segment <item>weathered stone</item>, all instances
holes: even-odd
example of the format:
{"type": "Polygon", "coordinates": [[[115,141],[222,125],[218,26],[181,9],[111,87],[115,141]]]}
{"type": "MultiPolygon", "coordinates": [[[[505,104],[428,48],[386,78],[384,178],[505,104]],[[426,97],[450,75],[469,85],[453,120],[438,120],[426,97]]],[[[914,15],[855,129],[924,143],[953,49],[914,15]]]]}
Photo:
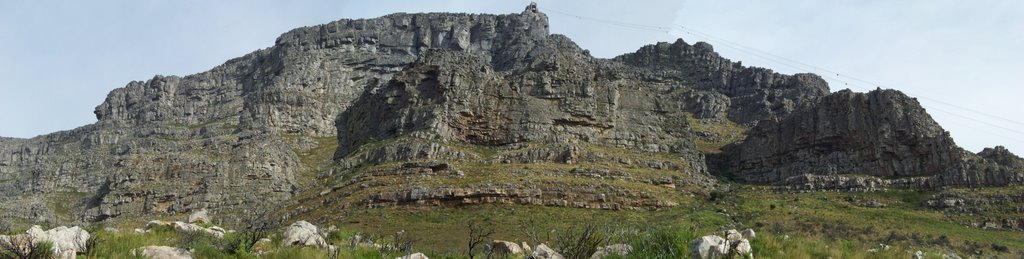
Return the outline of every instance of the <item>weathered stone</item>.
{"type": "Polygon", "coordinates": [[[742,237],[746,239],[754,239],[756,236],[756,234],[754,230],[752,229],[746,229],[741,232],[742,237]]]}
{"type": "Polygon", "coordinates": [[[401,257],[397,257],[394,259],[430,259],[422,253],[412,253],[414,254],[406,255],[401,257]]]}
{"type": "Polygon", "coordinates": [[[514,255],[523,254],[524,252],[520,246],[513,242],[501,240],[494,240],[491,244],[491,250],[493,253],[500,254],[514,255]]]}
{"type": "Polygon", "coordinates": [[[726,256],[730,250],[730,246],[728,241],[721,237],[713,235],[708,235],[700,238],[689,243],[692,258],[708,259],[713,258],[720,258],[726,256]]]}
{"type": "Polygon", "coordinates": [[[202,209],[191,214],[188,220],[188,223],[212,223],[212,222],[209,217],[208,212],[206,209],[202,209]]]}
{"type": "Polygon", "coordinates": [[[76,253],[82,253],[87,252],[87,248],[88,241],[91,237],[89,233],[77,226],[69,228],[64,226],[60,226],[49,230],[43,231],[40,226],[35,225],[25,232],[31,239],[33,243],[46,242],[52,243],[55,256],[63,258],[69,256],[74,259],[76,253]]]}
{"type": "Polygon", "coordinates": [[[164,246],[144,246],[146,247],[141,247],[132,251],[132,254],[137,254],[146,257],[154,259],[193,259],[191,252],[184,249],[172,247],[164,246]]]}
{"type": "Polygon", "coordinates": [[[731,243],[732,247],[731,251],[735,254],[745,257],[752,257],[752,253],[753,251],[750,242],[746,239],[740,239],[732,244],[731,243]]]}
{"type": "Polygon", "coordinates": [[[305,246],[326,247],[326,241],[324,240],[317,227],[305,221],[297,221],[286,229],[283,235],[282,245],[289,246],[305,246]]]}
{"type": "Polygon", "coordinates": [[[632,246],[625,244],[614,244],[606,246],[602,247],[599,247],[595,252],[590,258],[593,259],[598,259],[613,255],[621,257],[625,257],[629,255],[633,250],[632,246]]]}
{"type": "Polygon", "coordinates": [[[527,259],[564,259],[565,257],[550,248],[545,244],[538,244],[534,249],[533,253],[528,256],[527,255],[527,259]]]}
{"type": "Polygon", "coordinates": [[[738,231],[734,229],[729,229],[731,230],[726,230],[724,233],[725,239],[731,242],[733,241],[737,241],[744,238],[744,236],[738,231]]]}

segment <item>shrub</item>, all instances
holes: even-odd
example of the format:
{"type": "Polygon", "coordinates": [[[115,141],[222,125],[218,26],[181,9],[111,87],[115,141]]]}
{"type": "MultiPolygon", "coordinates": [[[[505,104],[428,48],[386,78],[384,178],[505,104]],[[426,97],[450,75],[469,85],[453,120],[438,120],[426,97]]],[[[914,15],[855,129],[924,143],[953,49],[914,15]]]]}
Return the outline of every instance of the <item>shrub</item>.
{"type": "Polygon", "coordinates": [[[589,258],[597,249],[597,247],[606,245],[611,241],[612,237],[611,233],[608,227],[601,227],[592,221],[579,227],[572,227],[558,234],[555,241],[555,245],[560,253],[567,258],[572,259],[578,259],[589,258]]]}
{"type": "Polygon", "coordinates": [[[0,242],[0,258],[36,259],[46,259],[53,258],[53,245],[49,242],[45,242],[33,243],[30,236],[25,235],[10,236],[5,242],[0,242]]]}

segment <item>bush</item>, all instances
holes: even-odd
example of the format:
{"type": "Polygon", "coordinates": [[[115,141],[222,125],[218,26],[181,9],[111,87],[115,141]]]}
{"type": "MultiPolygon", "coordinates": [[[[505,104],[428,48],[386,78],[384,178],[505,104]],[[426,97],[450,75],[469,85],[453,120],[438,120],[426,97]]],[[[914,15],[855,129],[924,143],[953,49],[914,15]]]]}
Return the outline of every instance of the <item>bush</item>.
{"type": "Polygon", "coordinates": [[[16,235],[8,238],[7,242],[0,242],[0,258],[37,259],[46,259],[53,258],[53,244],[49,242],[45,242],[33,243],[30,237],[26,235],[16,235]]]}
{"type": "Polygon", "coordinates": [[[600,227],[592,221],[582,226],[570,228],[558,234],[555,241],[556,250],[560,252],[564,256],[569,259],[578,259],[589,258],[597,249],[600,246],[608,245],[612,238],[612,235],[608,227],[600,227]]]}

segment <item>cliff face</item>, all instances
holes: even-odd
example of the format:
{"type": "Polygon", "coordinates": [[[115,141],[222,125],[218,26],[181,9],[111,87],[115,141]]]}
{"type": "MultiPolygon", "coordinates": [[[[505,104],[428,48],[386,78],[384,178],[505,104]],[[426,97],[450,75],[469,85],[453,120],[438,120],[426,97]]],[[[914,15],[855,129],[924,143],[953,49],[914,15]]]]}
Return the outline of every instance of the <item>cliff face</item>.
{"type": "MultiPolygon", "coordinates": [[[[724,114],[715,113],[718,117],[723,115],[733,121],[747,125],[754,125],[763,120],[775,121],[784,117],[798,108],[811,104],[817,99],[829,93],[828,84],[817,75],[809,74],[783,75],[764,68],[746,67],[718,55],[710,44],[702,42],[690,45],[680,39],[673,43],[661,43],[643,47],[636,52],[616,57],[615,60],[631,65],[659,72],[678,79],[682,83],[694,86],[697,89],[720,93],[729,100],[725,105],[724,114]]],[[[702,117],[710,117],[709,114],[702,117]]]]}
{"type": "Polygon", "coordinates": [[[229,222],[251,214],[275,213],[282,219],[323,210],[416,204],[459,204],[502,203],[611,209],[651,209],[676,205],[681,198],[719,188],[701,152],[718,152],[718,145],[741,139],[746,126],[756,125],[745,141],[728,147],[723,154],[727,168],[742,180],[804,186],[816,176],[855,174],[886,178],[883,184],[914,187],[1005,184],[1020,179],[1020,158],[998,149],[973,156],[959,149],[913,100],[893,91],[878,91],[865,95],[846,91],[829,95],[826,83],[814,74],[782,75],[763,68],[749,68],[720,57],[707,43],[658,43],[610,60],[593,58],[565,36],[548,34],[547,16],[532,5],[520,14],[394,14],[372,19],[346,20],[292,30],[279,37],[273,46],[227,62],[209,71],[184,77],[160,76],[113,90],[95,110],[97,123],[28,139],[0,139],[0,218],[64,222],[185,213],[205,207],[229,222]]]}
{"type": "Polygon", "coordinates": [[[842,188],[840,183],[849,179],[821,177],[841,175],[866,176],[880,179],[868,181],[876,183],[850,183],[851,187],[858,188],[890,185],[929,188],[944,186],[971,186],[1018,184],[1022,178],[1013,167],[1020,168],[1011,153],[987,149],[979,156],[966,151],[957,146],[949,136],[926,112],[915,99],[894,90],[879,90],[866,93],[856,93],[846,90],[828,95],[812,106],[797,111],[781,121],[764,123],[752,128],[744,142],[727,148],[730,161],[729,172],[746,181],[789,185],[816,184],[815,182],[834,182],[820,185],[842,188]]]}

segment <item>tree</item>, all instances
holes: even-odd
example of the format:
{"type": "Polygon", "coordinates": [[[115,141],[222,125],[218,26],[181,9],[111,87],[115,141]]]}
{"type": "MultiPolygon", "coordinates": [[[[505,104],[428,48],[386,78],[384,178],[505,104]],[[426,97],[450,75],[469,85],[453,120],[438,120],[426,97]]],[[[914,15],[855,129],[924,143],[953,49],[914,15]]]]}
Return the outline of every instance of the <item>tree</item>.
{"type": "Polygon", "coordinates": [[[486,218],[480,221],[471,220],[467,223],[468,237],[468,243],[467,241],[468,248],[467,252],[470,259],[473,259],[475,255],[474,251],[476,247],[485,242],[494,232],[493,228],[490,227],[489,222],[489,218],[486,218]]]}

